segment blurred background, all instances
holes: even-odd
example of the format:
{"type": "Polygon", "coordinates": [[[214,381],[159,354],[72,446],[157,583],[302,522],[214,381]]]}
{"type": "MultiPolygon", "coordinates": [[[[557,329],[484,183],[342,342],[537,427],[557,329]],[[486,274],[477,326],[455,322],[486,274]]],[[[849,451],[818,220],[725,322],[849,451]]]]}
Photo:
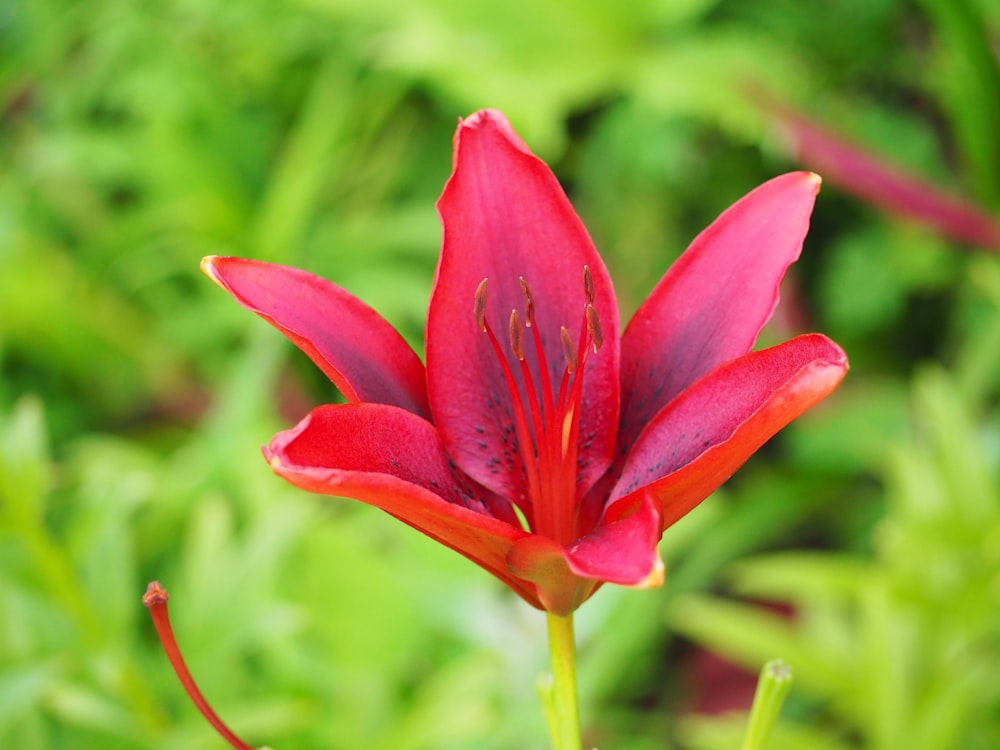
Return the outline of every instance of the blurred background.
{"type": "Polygon", "coordinates": [[[664,536],[667,583],[660,591],[603,590],[578,613],[581,695],[587,748],[708,750],[738,747],[756,670],[772,656],[790,661],[797,677],[773,749],[985,750],[1000,747],[1000,263],[1000,74],[1000,4],[993,0],[640,0],[611,4],[595,0],[243,0],[0,0],[0,744],[12,748],[221,748],[221,742],[181,694],[139,599],[153,577],[171,591],[174,626],[191,667],[213,705],[250,743],[283,749],[546,748],[546,734],[533,683],[547,663],[543,618],[474,566],[367,506],[301,494],[273,476],[258,451],[268,437],[337,394],[307,359],[198,272],[202,255],[233,254],[296,265],[332,279],[372,304],[422,352],[423,321],[441,234],[433,205],[448,174],[456,118],[486,106],[503,109],[527,143],[553,166],[611,268],[626,319],[675,257],[727,205],[771,176],[805,166],[826,176],[802,259],[784,281],[782,306],[761,341],[770,345],[806,330],[825,331],[849,352],[853,370],[834,396],[774,440],[724,488],[664,536]]]}

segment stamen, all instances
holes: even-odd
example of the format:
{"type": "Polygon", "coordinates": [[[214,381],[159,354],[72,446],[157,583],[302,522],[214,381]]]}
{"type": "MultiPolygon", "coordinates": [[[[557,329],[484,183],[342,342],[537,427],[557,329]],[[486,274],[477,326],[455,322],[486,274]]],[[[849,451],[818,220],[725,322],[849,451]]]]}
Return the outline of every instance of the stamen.
{"type": "Polygon", "coordinates": [[[511,349],[517,359],[523,361],[525,357],[524,350],[524,328],[521,323],[519,316],[515,308],[511,313],[509,324],[509,332],[511,349]]]}
{"type": "Polygon", "coordinates": [[[535,352],[540,365],[538,369],[539,383],[542,399],[542,413],[546,424],[551,420],[554,409],[548,369],[545,365],[546,359],[538,327],[534,325],[535,317],[534,299],[527,281],[523,277],[519,277],[519,282],[525,302],[526,319],[525,326],[531,328],[535,352]]]}
{"type": "Polygon", "coordinates": [[[476,323],[480,330],[486,332],[486,314],[487,298],[488,278],[484,278],[479,284],[475,292],[474,305],[474,312],[476,323]]]}
{"type": "Polygon", "coordinates": [[[603,336],[598,315],[596,310],[592,304],[588,304],[585,311],[587,328],[592,339],[593,349],[596,354],[603,344],[603,336]]]}
{"type": "MultiPolygon", "coordinates": [[[[532,507],[534,500],[539,497],[540,478],[538,462],[534,453],[534,444],[527,420],[527,413],[506,355],[485,316],[483,322],[483,329],[499,364],[509,393],[512,400],[515,431],[519,450],[524,461],[528,487],[527,511],[533,516],[532,507]]],[[[485,292],[485,280],[479,286],[485,292]]],[[[522,369],[526,368],[525,361],[521,360],[522,369]]]]}
{"type": "Polygon", "coordinates": [[[487,279],[482,281],[476,291],[475,306],[476,324],[488,337],[510,396],[510,413],[527,484],[523,504],[518,503],[514,510],[524,529],[544,534],[560,543],[567,544],[576,536],[580,423],[583,400],[584,367],[591,347],[596,354],[603,344],[603,334],[595,303],[594,277],[587,265],[582,268],[585,313],[578,320],[578,336],[561,325],[557,331],[565,365],[558,382],[550,377],[558,371],[558,360],[553,360],[554,351],[546,351],[536,318],[535,300],[528,282],[522,276],[518,280],[525,305],[511,310],[508,328],[509,350],[501,346],[487,317],[487,279]],[[531,343],[526,343],[526,329],[530,329],[531,343]]]}
{"type": "Polygon", "coordinates": [[[526,327],[531,327],[534,320],[534,301],[529,287],[526,281],[523,277],[519,277],[519,281],[525,302],[526,327]]]}
{"type": "Polygon", "coordinates": [[[594,285],[592,276],[588,265],[585,264],[583,268],[583,278],[586,303],[589,305],[593,305],[595,298],[594,285]]]}
{"type": "Polygon", "coordinates": [[[165,653],[183,687],[197,708],[222,737],[236,750],[255,750],[251,746],[241,740],[229,729],[208,704],[193,679],[187,667],[173,633],[169,618],[167,603],[170,596],[157,580],[150,583],[141,601],[149,610],[155,627],[165,653]]]}
{"type": "Polygon", "coordinates": [[[578,360],[576,346],[570,334],[564,325],[560,329],[560,337],[567,365],[567,371],[571,374],[575,372],[578,366],[578,360]]]}

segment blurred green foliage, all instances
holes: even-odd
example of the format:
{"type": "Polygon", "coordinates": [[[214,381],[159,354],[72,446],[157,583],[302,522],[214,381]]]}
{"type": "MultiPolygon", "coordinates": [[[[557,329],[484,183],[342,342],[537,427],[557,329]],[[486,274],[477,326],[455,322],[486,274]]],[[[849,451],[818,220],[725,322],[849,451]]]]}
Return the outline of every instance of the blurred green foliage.
{"type": "MultiPolygon", "coordinates": [[[[920,373],[914,385],[915,436],[882,451],[888,511],[874,530],[875,558],[837,551],[782,552],[743,560],[731,568],[731,589],[752,601],[782,602],[789,606],[775,612],[705,594],[690,594],[678,600],[670,610],[670,619],[680,631],[752,667],[777,649],[796,665],[797,683],[808,697],[799,708],[808,723],[789,727],[774,747],[797,747],[937,750],[993,748],[1000,742],[996,713],[1000,692],[995,676],[1000,666],[1000,490],[992,461],[968,407],[951,381],[936,367],[920,373]]],[[[693,747],[716,748],[733,747],[741,727],[700,720],[690,721],[687,728],[693,747]]],[[[997,425],[986,428],[996,441],[997,425]]]]}
{"type": "MultiPolygon", "coordinates": [[[[159,577],[172,593],[177,636],[206,694],[240,735],[279,748],[539,748],[546,734],[531,686],[546,662],[542,620],[468,563],[368,508],[305,496],[273,477],[257,452],[269,435],[336,394],[307,361],[198,274],[198,260],[209,253],[235,254],[294,264],[335,280],[373,305],[418,347],[440,235],[433,205],[450,167],[450,136],[457,117],[484,106],[503,108],[528,143],[553,164],[611,267],[626,317],[691,238],[729,203],[772,175],[794,168],[749,91],[763,89],[943,186],[1000,210],[1000,87],[995,56],[1000,7],[990,0],[782,0],[766,3],[713,0],[402,2],[395,0],[163,0],[156,2],[3,0],[0,14],[0,744],[20,748],[214,748],[220,743],[181,695],[139,602],[146,581],[159,577]]],[[[696,641],[756,670],[774,655],[790,661],[798,677],[781,746],[807,748],[988,748],[1000,745],[999,502],[1000,272],[996,258],[886,217],[829,188],[821,194],[802,261],[792,270],[768,342],[805,329],[823,330],[848,349],[854,369],[836,397],[770,444],[729,486],[666,534],[667,586],[653,593],[605,589],[580,612],[582,710],[590,745],[629,749],[735,747],[729,719],[702,716],[695,695],[708,679],[691,657],[696,641]],[[787,618],[753,606],[761,599],[783,603],[787,618]]],[[[742,683],[732,670],[716,690],[730,694],[742,683]]]]}

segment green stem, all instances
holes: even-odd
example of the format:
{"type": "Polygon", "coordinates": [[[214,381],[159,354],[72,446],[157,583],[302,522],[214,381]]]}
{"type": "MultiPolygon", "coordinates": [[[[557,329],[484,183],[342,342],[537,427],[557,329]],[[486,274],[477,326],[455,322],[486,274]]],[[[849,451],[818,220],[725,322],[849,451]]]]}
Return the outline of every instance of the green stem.
{"type": "Polygon", "coordinates": [[[572,614],[561,616],[546,612],[552,668],[552,681],[547,685],[539,686],[555,750],[582,750],[577,695],[575,661],[575,647],[572,614]]]}
{"type": "Polygon", "coordinates": [[[791,669],[778,658],[765,664],[761,672],[751,709],[747,732],[742,750],[764,750],[769,739],[784,701],[790,689],[792,680],[791,669]]]}

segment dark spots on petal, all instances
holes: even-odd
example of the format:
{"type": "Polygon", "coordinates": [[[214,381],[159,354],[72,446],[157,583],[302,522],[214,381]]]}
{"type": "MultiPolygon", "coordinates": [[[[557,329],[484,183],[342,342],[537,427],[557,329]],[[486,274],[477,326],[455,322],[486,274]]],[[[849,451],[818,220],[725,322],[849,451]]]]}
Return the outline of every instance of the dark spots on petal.
{"type": "Polygon", "coordinates": [[[477,433],[480,434],[484,434],[485,432],[485,427],[481,425],[476,425],[474,428],[477,433]]]}

